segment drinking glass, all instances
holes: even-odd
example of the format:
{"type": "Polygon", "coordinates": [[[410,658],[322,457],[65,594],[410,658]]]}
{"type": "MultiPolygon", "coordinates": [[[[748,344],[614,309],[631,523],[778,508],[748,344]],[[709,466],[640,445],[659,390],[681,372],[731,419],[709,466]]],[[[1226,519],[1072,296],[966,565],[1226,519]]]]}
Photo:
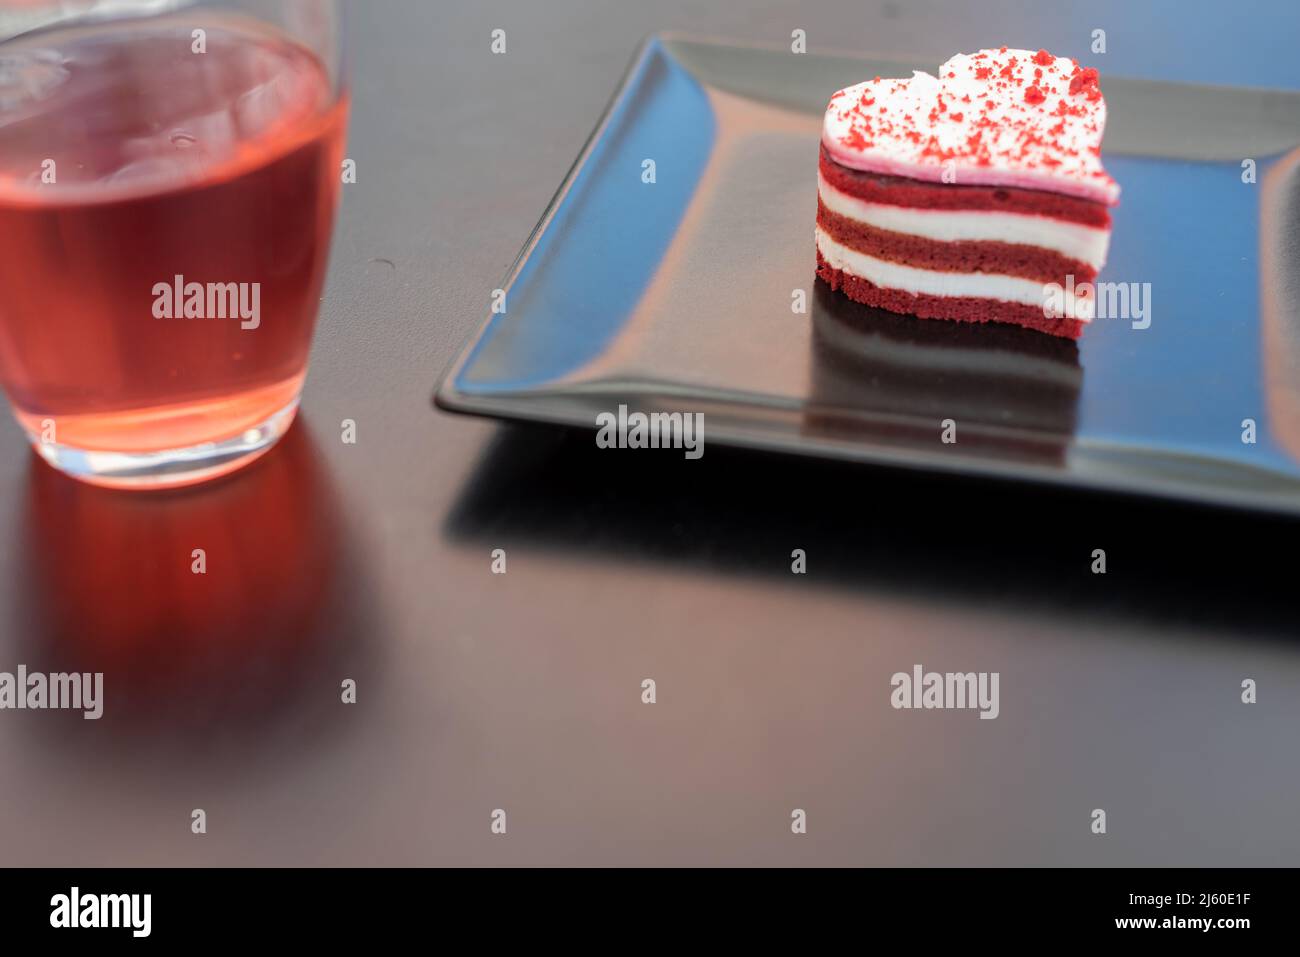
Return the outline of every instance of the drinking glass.
{"type": "Polygon", "coordinates": [[[87,0],[53,3],[36,0],[0,0],[0,383],[35,450],[51,465],[83,481],[129,489],[185,485],[230,472],[266,452],[290,426],[296,413],[324,278],[338,189],[346,173],[343,153],[348,101],[341,68],[341,13],[337,0],[87,0]]]}

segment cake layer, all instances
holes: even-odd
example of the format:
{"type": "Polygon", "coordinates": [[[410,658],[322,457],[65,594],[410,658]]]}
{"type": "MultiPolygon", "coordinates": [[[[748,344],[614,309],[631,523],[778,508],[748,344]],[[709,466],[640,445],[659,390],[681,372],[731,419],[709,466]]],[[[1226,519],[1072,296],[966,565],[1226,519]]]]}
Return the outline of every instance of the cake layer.
{"type": "Polygon", "coordinates": [[[901,289],[885,287],[831,264],[818,249],[816,274],[834,290],[859,303],[893,312],[912,315],[924,319],[940,319],[976,323],[993,322],[1008,323],[1071,339],[1079,339],[1086,323],[1078,319],[1048,318],[1040,307],[976,296],[956,296],[909,292],[901,289]]]}
{"type": "Polygon", "coordinates": [[[1059,254],[1063,258],[1082,263],[1097,272],[1104,264],[1109,245],[1110,232],[1041,217],[996,213],[915,209],[884,204],[868,203],[842,193],[823,180],[819,180],[819,201],[831,212],[861,224],[879,229],[940,242],[995,242],[1036,247],[1059,254]]]}
{"type": "Polygon", "coordinates": [[[942,241],[883,229],[837,214],[819,201],[817,225],[834,240],[846,248],[886,261],[934,271],[994,274],[1016,277],[1042,283],[1058,282],[1064,286],[1067,276],[1074,275],[1076,283],[1093,281],[1098,271],[1090,265],[1039,246],[991,241],[942,241]]]}
{"type": "MultiPolygon", "coordinates": [[[[815,231],[817,250],[832,267],[843,270],[886,288],[933,296],[968,297],[984,298],[1029,306],[1042,312],[1047,298],[1044,282],[1009,275],[931,270],[889,261],[851,249],[838,241],[819,225],[815,231]]],[[[1062,291],[1061,298],[1067,315],[1091,316],[1092,303],[1088,300],[1080,300],[1062,291]]]]}
{"type": "Polygon", "coordinates": [[[1043,217],[975,211],[928,210],[865,202],[841,192],[819,177],[818,186],[819,208],[862,227],[925,240],[933,244],[960,244],[964,246],[987,243],[1033,249],[1044,257],[1059,262],[1065,272],[1096,274],[1105,263],[1111,231],[1094,229],[1043,217]]]}
{"type": "Polygon", "coordinates": [[[910,79],[877,78],[834,93],[824,115],[823,142],[836,162],[846,167],[940,183],[948,171],[954,171],[956,183],[1014,187],[1062,193],[1112,205],[1118,201],[1119,187],[1105,171],[1099,158],[1107,111],[1096,70],[1046,52],[1000,48],[950,58],[935,77],[917,70],[910,79]]]}
{"type": "Polygon", "coordinates": [[[842,193],[869,203],[936,210],[960,210],[1023,214],[1059,220],[1099,229],[1110,229],[1111,219],[1108,208],[1100,202],[1041,190],[974,185],[959,180],[953,183],[933,182],[848,168],[835,161],[823,144],[819,160],[819,176],[842,193]]]}

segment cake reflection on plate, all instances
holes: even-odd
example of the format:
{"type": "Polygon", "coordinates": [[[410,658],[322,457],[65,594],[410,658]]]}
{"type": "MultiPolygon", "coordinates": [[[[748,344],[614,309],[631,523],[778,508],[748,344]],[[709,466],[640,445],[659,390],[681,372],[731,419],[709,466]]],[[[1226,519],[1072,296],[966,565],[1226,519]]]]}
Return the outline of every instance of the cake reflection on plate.
{"type": "Polygon", "coordinates": [[[816,281],[813,299],[812,395],[805,417],[803,433],[860,440],[874,436],[944,451],[941,423],[949,418],[956,424],[954,450],[966,454],[1009,455],[1031,461],[1060,462],[1074,434],[1083,375],[1076,342],[1014,326],[995,323],[977,324],[903,316],[857,303],[833,292],[824,282],[816,281]]]}

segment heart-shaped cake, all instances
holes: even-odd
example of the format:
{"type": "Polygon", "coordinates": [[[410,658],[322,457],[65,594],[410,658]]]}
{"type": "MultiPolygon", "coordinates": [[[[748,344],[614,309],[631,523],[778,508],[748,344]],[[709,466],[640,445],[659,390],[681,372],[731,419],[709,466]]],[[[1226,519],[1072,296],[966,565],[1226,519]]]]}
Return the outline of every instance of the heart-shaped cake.
{"type": "Polygon", "coordinates": [[[1119,187],[1103,168],[1100,153],[1107,111],[1096,70],[1048,53],[1003,48],[953,57],[940,67],[938,76],[917,72],[909,79],[877,78],[834,93],[825,114],[820,165],[817,227],[818,275],[850,298],[895,312],[973,322],[1004,321],[1076,339],[1092,315],[1092,302],[1086,295],[1106,258],[1111,224],[1108,208],[1118,201],[1119,187]]]}

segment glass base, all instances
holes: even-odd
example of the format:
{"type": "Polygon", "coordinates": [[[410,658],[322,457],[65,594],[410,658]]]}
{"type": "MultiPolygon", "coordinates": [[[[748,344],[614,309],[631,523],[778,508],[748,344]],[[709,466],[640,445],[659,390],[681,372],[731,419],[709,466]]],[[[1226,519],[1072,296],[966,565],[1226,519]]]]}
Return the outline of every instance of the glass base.
{"type": "Polygon", "coordinates": [[[162,489],[179,487],[209,480],[229,473],[251,463],[269,450],[288,429],[296,416],[299,401],[295,400],[258,424],[229,439],[184,448],[142,452],[97,451],[44,441],[28,432],[28,437],[37,453],[54,468],[76,479],[100,486],[125,489],[162,489]]]}

